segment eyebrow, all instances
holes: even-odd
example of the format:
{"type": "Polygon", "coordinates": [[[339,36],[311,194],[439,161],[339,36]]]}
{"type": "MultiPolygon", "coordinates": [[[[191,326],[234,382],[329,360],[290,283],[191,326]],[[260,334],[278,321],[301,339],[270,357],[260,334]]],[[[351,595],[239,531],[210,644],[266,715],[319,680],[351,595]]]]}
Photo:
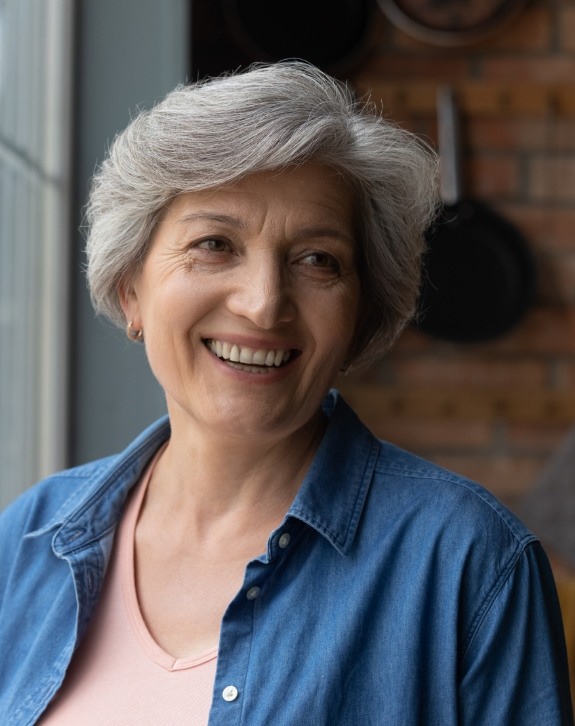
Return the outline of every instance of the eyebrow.
{"type": "Polygon", "coordinates": [[[245,229],[246,225],[243,220],[238,217],[231,215],[214,212],[204,211],[197,212],[193,212],[184,215],[177,220],[177,224],[186,223],[191,221],[204,220],[216,222],[224,224],[241,229],[245,229]]]}
{"type": "MultiPolygon", "coordinates": [[[[205,211],[199,211],[197,212],[191,212],[177,219],[177,224],[184,224],[188,222],[199,221],[210,221],[219,223],[244,230],[249,226],[239,217],[232,215],[215,212],[205,211]]],[[[348,245],[355,246],[356,241],[354,237],[338,230],[334,228],[326,227],[315,227],[311,226],[298,230],[298,237],[307,238],[320,238],[322,237],[336,239],[348,245]]]]}
{"type": "Polygon", "coordinates": [[[351,235],[333,228],[325,227],[310,227],[299,230],[298,236],[307,237],[326,237],[339,240],[347,244],[355,245],[355,238],[351,235]]]}

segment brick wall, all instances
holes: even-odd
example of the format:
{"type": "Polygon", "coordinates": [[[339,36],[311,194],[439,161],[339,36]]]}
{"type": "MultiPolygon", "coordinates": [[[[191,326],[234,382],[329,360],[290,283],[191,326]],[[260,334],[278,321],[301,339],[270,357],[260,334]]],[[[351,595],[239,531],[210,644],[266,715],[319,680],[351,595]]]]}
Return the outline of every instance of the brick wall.
{"type": "Polygon", "coordinates": [[[536,305],[513,331],[492,342],[465,346],[437,341],[409,328],[388,358],[362,377],[350,375],[339,384],[366,421],[383,437],[481,481],[512,506],[532,485],[569,426],[575,425],[575,9],[572,0],[532,0],[519,18],[490,39],[458,49],[440,48],[411,38],[382,20],[377,48],[353,79],[356,88],[382,102],[386,113],[409,129],[436,141],[435,94],[438,84],[450,83],[459,97],[464,132],[463,161],[467,193],[485,200],[516,224],[528,241],[537,259],[539,281],[536,305]]]}

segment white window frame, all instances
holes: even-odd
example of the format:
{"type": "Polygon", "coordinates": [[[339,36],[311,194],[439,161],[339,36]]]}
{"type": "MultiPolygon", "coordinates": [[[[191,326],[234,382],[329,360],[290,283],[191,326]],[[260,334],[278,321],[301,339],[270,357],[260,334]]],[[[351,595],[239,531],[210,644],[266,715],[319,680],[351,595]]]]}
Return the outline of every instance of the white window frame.
{"type": "Polygon", "coordinates": [[[70,257],[71,245],[71,184],[74,0],[0,0],[0,509],[35,481],[64,466],[67,461],[68,434],[70,257]]]}

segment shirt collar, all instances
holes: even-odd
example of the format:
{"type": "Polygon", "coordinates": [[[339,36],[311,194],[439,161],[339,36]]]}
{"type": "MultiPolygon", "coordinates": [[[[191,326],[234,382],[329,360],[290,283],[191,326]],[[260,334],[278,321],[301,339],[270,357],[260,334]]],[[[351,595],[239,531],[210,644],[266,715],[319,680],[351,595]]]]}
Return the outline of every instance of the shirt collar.
{"type": "MultiPolygon", "coordinates": [[[[362,423],[336,390],[332,390],[325,399],[323,409],[328,418],[326,430],[309,470],[286,516],[300,519],[324,537],[342,554],[347,554],[351,548],[377,460],[379,448],[378,442],[362,423]]],[[[170,437],[169,418],[163,417],[138,436],[109,466],[99,467],[83,497],[70,499],[49,523],[30,535],[39,535],[63,524],[55,538],[54,547],[62,553],[96,539],[119,520],[128,493],[157,449],[170,437]]]]}
{"type": "Polygon", "coordinates": [[[323,409],[329,419],[326,431],[302,485],[287,515],[303,521],[323,536],[343,555],[348,554],[352,546],[379,453],[379,443],[363,424],[337,391],[331,390],[324,402],[323,409]]]}
{"type": "MultiPolygon", "coordinates": [[[[157,450],[170,437],[170,428],[168,416],[164,416],[146,429],[120,454],[100,462],[93,462],[74,469],[76,479],[85,471],[86,486],[78,489],[62,506],[45,526],[27,535],[31,537],[42,535],[58,527],[53,543],[56,552],[62,554],[99,538],[119,521],[129,492],[133,486],[139,479],[148,462],[157,450]]],[[[67,472],[62,472],[59,476],[65,477],[67,472]]]]}

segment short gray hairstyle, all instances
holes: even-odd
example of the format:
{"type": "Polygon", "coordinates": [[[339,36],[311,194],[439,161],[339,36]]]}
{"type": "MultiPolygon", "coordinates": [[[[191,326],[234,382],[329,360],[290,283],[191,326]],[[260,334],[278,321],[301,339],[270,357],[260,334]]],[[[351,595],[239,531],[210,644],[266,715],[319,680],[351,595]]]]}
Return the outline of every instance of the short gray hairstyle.
{"type": "Polygon", "coordinates": [[[87,275],[94,308],[121,326],[126,323],[119,301],[119,284],[138,269],[146,254],[154,227],[167,204],[179,194],[213,188],[236,182],[252,172],[279,170],[310,161],[331,167],[345,178],[355,194],[358,239],[357,262],[362,291],[362,309],[349,362],[356,367],[385,352],[414,314],[420,287],[422,255],[425,249],[424,235],[438,208],[437,157],[430,147],[413,134],[384,119],[371,103],[357,102],[348,87],[303,61],[290,61],[267,65],[257,64],[246,71],[176,88],[151,110],[140,112],[113,142],[107,156],[94,177],[87,207],[87,275]]]}

